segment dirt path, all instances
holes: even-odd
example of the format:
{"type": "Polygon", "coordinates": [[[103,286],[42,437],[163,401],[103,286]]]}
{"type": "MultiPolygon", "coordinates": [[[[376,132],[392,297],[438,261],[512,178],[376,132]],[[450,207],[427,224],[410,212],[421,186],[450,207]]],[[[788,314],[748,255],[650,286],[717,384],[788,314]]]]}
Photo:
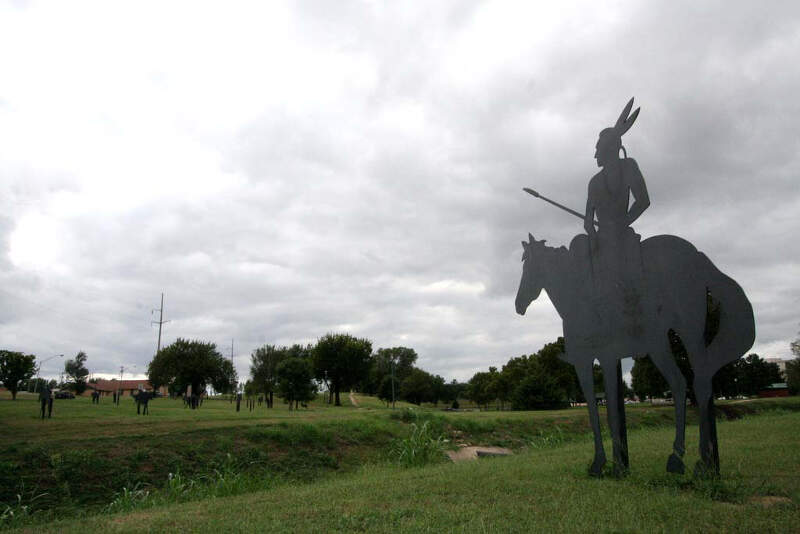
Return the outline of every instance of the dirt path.
{"type": "Polygon", "coordinates": [[[356,399],[355,398],[353,391],[352,390],[349,394],[349,398],[354,407],[358,407],[359,405],[356,399]]]}

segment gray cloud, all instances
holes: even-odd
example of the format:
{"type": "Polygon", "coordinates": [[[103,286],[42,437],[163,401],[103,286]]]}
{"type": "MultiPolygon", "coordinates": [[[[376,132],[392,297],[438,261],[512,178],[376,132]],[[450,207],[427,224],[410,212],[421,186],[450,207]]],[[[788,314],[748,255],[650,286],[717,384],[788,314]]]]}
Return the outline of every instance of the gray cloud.
{"type": "MultiPolygon", "coordinates": [[[[769,10],[733,3],[620,6],[602,16],[588,3],[585,12],[563,17],[541,12],[552,25],[523,32],[493,4],[475,2],[414,11],[405,7],[366,8],[361,4],[297,4],[286,14],[288,33],[307,50],[297,63],[242,62],[243,72],[261,74],[277,86],[304,69],[319,68],[318,88],[303,86],[300,96],[256,97],[242,120],[218,126],[214,120],[239,94],[229,87],[196,109],[209,117],[176,118],[178,133],[211,155],[213,178],[192,177],[177,191],[112,176],[125,165],[105,169],[124,191],[154,190],[125,208],[69,209],[69,199],[100,193],[101,186],[82,179],[83,161],[59,171],[41,171],[41,162],[0,155],[4,217],[0,222],[0,338],[5,346],[39,354],[88,352],[93,371],[114,374],[122,364],[144,369],[155,348],[155,329],[149,324],[161,290],[167,293],[164,343],[181,336],[215,341],[225,353],[234,337],[238,370],[246,374],[249,351],[262,343],[312,342],[328,331],[343,330],[372,338],[376,346],[407,345],[419,351],[421,365],[446,377],[469,378],[473,372],[535,350],[560,335],[560,322],[548,301],[536,301],[526,318],[515,315],[512,303],[521,271],[519,242],[529,233],[564,246],[581,229],[580,222],[522,193],[526,185],[578,209],[583,208],[588,180],[597,170],[592,155],[599,130],[612,124],[630,95],[643,107],[639,120],[623,141],[644,172],[654,204],[635,225],[643,237],[669,232],[689,239],[746,289],[756,309],[759,348],[788,346],[798,327],[800,255],[795,234],[798,227],[798,94],[800,73],[794,57],[800,34],[795,3],[772,4],[769,10]],[[32,209],[51,214],[60,227],[58,270],[12,263],[8,243],[23,217],[32,209]],[[301,62],[322,57],[353,75],[301,62]]],[[[183,65],[164,65],[143,55],[147,80],[160,71],[154,95],[172,91],[183,65]]],[[[0,87],[0,140],[14,135],[3,116],[19,107],[0,87]]],[[[210,58],[209,70],[229,64],[210,58]]],[[[44,145],[38,157],[48,161],[50,148],[44,145]]]]}

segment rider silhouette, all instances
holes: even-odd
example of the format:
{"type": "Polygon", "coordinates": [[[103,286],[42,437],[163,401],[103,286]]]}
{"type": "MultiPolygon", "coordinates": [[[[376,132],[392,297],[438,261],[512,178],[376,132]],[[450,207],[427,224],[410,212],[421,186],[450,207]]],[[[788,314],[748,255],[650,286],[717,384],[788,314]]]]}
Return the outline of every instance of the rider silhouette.
{"type": "Polygon", "coordinates": [[[615,125],[600,132],[594,156],[601,171],[593,176],[589,184],[584,226],[589,237],[591,266],[596,303],[596,312],[605,321],[612,321],[622,325],[635,338],[639,333],[637,314],[640,303],[642,269],[640,247],[640,237],[630,226],[651,205],[643,176],[635,160],[628,157],[620,138],[634,124],[639,112],[639,107],[629,116],[633,103],[632,98],[625,107],[615,125]],[[620,159],[620,149],[625,156],[620,159]],[[595,215],[598,227],[595,231],[595,215]],[[631,195],[634,201],[630,204],[631,195]]]}

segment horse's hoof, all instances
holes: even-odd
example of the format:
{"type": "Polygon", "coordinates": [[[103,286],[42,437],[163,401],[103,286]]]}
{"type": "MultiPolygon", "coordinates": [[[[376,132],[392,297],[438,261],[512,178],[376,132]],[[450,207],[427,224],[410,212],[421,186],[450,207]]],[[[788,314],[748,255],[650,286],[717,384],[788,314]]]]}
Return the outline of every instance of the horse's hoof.
{"type": "Polygon", "coordinates": [[[703,460],[698,460],[695,465],[694,470],[694,476],[697,478],[715,478],[719,476],[719,473],[717,469],[713,464],[708,464],[702,461],[703,460]]]}
{"type": "Polygon", "coordinates": [[[673,453],[668,458],[666,470],[671,473],[680,474],[685,474],[685,464],[679,456],[673,453]]]}
{"type": "Polygon", "coordinates": [[[603,468],[606,462],[605,459],[601,460],[596,460],[589,466],[589,476],[600,477],[603,475],[603,468]]]}
{"type": "Polygon", "coordinates": [[[619,478],[623,478],[629,474],[629,469],[625,466],[620,463],[614,462],[612,472],[614,477],[619,478]]]}

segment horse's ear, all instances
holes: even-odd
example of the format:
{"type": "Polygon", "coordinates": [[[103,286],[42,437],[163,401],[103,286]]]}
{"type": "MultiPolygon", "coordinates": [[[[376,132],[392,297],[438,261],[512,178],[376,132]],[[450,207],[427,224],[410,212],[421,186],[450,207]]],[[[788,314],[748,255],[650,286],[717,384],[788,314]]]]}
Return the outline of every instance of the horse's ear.
{"type": "Polygon", "coordinates": [[[536,241],[535,240],[531,233],[529,233],[529,243],[532,244],[536,241]]]}

